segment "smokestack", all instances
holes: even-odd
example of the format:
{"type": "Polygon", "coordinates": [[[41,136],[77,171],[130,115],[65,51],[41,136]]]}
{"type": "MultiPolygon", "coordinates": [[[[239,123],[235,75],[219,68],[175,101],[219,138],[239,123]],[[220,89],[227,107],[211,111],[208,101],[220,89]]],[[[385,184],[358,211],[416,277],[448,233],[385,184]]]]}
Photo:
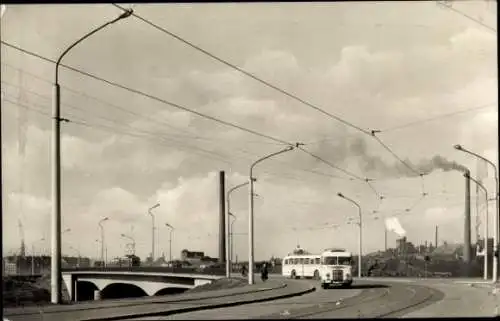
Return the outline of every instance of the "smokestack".
{"type": "Polygon", "coordinates": [[[438,246],[438,227],[436,224],[435,231],[435,248],[439,247],[438,246]]]}
{"type": "Polygon", "coordinates": [[[219,263],[225,263],[225,256],[226,252],[225,241],[225,199],[225,172],[220,170],[219,177],[219,183],[220,187],[219,192],[219,207],[220,211],[219,218],[219,263]]]}
{"type": "Polygon", "coordinates": [[[384,227],[384,246],[386,252],[387,250],[387,229],[388,228],[384,227]]]}
{"type": "Polygon", "coordinates": [[[471,197],[470,192],[470,171],[466,169],[465,182],[465,208],[464,231],[464,245],[463,258],[466,263],[471,263],[471,206],[470,201],[471,197]]]}

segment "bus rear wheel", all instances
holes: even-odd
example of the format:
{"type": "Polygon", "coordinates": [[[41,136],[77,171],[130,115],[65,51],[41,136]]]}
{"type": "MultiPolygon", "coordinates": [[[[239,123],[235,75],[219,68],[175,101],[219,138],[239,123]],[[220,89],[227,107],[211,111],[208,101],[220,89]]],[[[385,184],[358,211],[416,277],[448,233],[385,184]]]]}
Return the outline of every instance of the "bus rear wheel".
{"type": "Polygon", "coordinates": [[[317,270],[314,271],[313,279],[315,280],[319,280],[319,271],[317,270]]]}
{"type": "Polygon", "coordinates": [[[292,270],[290,277],[292,279],[296,279],[296,274],[295,270],[292,270]]]}

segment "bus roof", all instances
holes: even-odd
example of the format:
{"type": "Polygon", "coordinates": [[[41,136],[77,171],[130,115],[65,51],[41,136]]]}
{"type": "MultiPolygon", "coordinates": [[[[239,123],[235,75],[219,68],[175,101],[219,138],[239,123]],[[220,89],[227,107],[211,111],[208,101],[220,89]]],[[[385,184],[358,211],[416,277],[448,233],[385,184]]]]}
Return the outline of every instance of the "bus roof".
{"type": "Polygon", "coordinates": [[[293,255],[286,255],[284,258],[284,259],[289,258],[317,258],[321,257],[321,254],[306,254],[308,255],[301,254],[295,255],[291,254],[293,255]]]}
{"type": "Polygon", "coordinates": [[[346,257],[351,257],[352,255],[352,253],[345,251],[335,251],[327,250],[322,253],[322,256],[331,255],[331,256],[346,257]]]}

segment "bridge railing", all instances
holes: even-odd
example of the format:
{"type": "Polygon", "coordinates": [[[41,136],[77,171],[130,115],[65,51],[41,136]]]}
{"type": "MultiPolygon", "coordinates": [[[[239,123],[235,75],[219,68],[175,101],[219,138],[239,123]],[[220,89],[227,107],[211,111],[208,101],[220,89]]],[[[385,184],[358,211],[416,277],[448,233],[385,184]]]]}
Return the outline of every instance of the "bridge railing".
{"type": "Polygon", "coordinates": [[[100,267],[70,268],[63,268],[62,271],[65,272],[76,272],[80,271],[101,272],[139,272],[162,273],[192,274],[225,276],[225,268],[207,268],[203,269],[197,268],[175,267],[142,266],[127,266],[125,267],[100,267]]]}

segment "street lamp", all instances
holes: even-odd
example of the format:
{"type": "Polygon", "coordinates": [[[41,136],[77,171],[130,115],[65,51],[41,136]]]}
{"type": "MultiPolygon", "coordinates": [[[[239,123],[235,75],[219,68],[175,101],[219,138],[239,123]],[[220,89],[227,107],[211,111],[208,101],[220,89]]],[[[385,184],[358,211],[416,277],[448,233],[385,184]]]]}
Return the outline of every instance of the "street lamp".
{"type": "Polygon", "coordinates": [[[230,201],[230,196],[232,192],[236,190],[249,184],[249,182],[247,181],[232,188],[228,190],[226,198],[227,204],[227,211],[226,222],[227,220],[226,229],[226,277],[229,278],[231,274],[232,253],[230,249],[231,247],[232,249],[232,238],[230,241],[229,238],[231,235],[232,228],[230,228],[229,220],[229,216],[233,216],[234,217],[231,212],[230,201]]]}
{"type": "Polygon", "coordinates": [[[484,185],[475,179],[471,177],[468,173],[464,173],[463,175],[474,182],[485,192],[486,208],[486,215],[484,227],[484,280],[487,280],[488,276],[488,241],[487,243],[488,237],[489,228],[488,225],[489,225],[488,220],[489,216],[488,211],[488,192],[484,185]]]}
{"type": "Polygon", "coordinates": [[[499,218],[500,214],[499,209],[499,184],[497,168],[494,163],[480,155],[466,149],[462,145],[457,144],[453,147],[458,150],[474,156],[486,162],[493,167],[494,171],[495,185],[496,213],[495,212],[493,226],[494,224],[493,261],[493,267],[492,280],[495,284],[497,282],[498,264],[498,250],[499,218]]]}
{"type": "Polygon", "coordinates": [[[172,234],[174,229],[175,228],[170,225],[171,224],[165,223],[165,226],[169,228],[170,228],[169,243],[169,261],[171,265],[172,263],[172,234]]]}
{"type": "Polygon", "coordinates": [[[45,241],[45,238],[42,238],[32,243],[32,258],[31,263],[32,275],[35,275],[35,244],[42,241],[45,241]]]}
{"type": "Polygon", "coordinates": [[[153,265],[155,258],[155,218],[153,212],[152,214],[152,210],[159,207],[160,205],[160,203],[158,203],[148,209],[148,214],[151,216],[152,220],[152,251],[151,256],[152,260],[151,265],[153,265]]]}
{"type": "Polygon", "coordinates": [[[81,255],[80,254],[80,250],[76,248],[72,247],[74,246],[69,246],[69,248],[73,250],[77,253],[78,257],[77,260],[77,266],[79,269],[80,265],[80,259],[81,255]]]}
{"type": "Polygon", "coordinates": [[[116,18],[94,29],[76,41],[65,50],[58,58],[55,67],[55,75],[53,91],[52,128],[52,155],[53,159],[52,170],[52,228],[51,271],[51,302],[54,304],[60,304],[62,297],[62,291],[61,284],[62,280],[61,267],[61,160],[60,141],[61,137],[60,122],[66,120],[60,117],[60,87],[58,82],[59,74],[59,65],[66,54],[77,45],[89,37],[106,27],[120,20],[128,17],[132,14],[133,10],[127,10],[116,18]]]}
{"type": "Polygon", "coordinates": [[[293,150],[295,146],[289,146],[282,150],[261,158],[256,161],[251,165],[249,173],[249,186],[250,184],[249,201],[249,237],[248,241],[249,243],[249,252],[248,281],[250,285],[254,284],[254,277],[253,273],[254,267],[254,189],[253,184],[254,180],[253,175],[253,169],[256,165],[264,160],[283,153],[293,150]]]}
{"type": "Polygon", "coordinates": [[[122,233],[121,236],[124,238],[126,238],[132,241],[132,255],[135,255],[135,245],[136,247],[135,239],[132,237],[122,233]]]}
{"type": "Polygon", "coordinates": [[[359,242],[358,247],[359,245],[358,264],[358,278],[361,278],[362,256],[362,213],[361,208],[359,204],[353,200],[345,196],[341,193],[337,193],[338,196],[349,201],[358,207],[359,221],[359,242]]]}
{"type": "Polygon", "coordinates": [[[107,217],[105,217],[98,222],[99,228],[100,226],[101,238],[101,261],[103,262],[103,266],[105,266],[104,254],[105,238],[104,233],[104,229],[103,222],[107,221],[110,219],[107,217]]]}
{"type": "MultiPolygon", "coordinates": [[[[230,261],[230,267],[229,271],[233,270],[232,269],[232,265],[234,253],[234,237],[233,230],[234,232],[233,226],[237,218],[236,216],[231,213],[229,213],[229,216],[233,217],[233,220],[230,225],[230,229],[229,233],[230,237],[230,257],[229,255],[230,261]]],[[[229,275],[230,277],[230,272],[229,275]]]]}

